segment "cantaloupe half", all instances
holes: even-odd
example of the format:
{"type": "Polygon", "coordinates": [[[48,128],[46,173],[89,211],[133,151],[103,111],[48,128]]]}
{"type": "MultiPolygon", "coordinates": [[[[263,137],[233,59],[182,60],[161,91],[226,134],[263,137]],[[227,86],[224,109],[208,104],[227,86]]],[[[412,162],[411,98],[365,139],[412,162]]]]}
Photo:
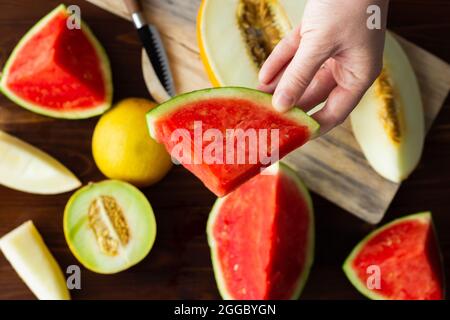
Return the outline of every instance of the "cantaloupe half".
{"type": "Polygon", "coordinates": [[[261,66],[277,43],[294,27],[300,24],[306,1],[292,0],[203,0],[199,12],[197,22],[197,33],[201,57],[213,86],[238,86],[254,88],[258,85],[258,73],[261,66]]]}
{"type": "Polygon", "coordinates": [[[379,77],[367,92],[351,115],[351,121],[354,134],[371,166],[383,177],[394,182],[400,182],[409,176],[418,164],[422,153],[425,131],[423,105],[417,80],[408,58],[394,36],[387,32],[384,53],[384,67],[379,77]]]}

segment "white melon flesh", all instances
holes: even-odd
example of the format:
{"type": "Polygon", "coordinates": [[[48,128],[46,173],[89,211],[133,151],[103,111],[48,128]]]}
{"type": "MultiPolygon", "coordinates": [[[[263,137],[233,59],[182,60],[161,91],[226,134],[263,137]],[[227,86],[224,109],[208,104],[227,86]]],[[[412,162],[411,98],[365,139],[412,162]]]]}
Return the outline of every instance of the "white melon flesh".
{"type": "MultiPolygon", "coordinates": [[[[240,86],[254,88],[259,84],[258,77],[259,68],[252,60],[247,44],[244,40],[241,30],[238,23],[237,14],[239,3],[243,0],[203,0],[198,19],[198,36],[204,62],[210,76],[215,86],[240,86]]],[[[262,0],[271,6],[276,17],[276,24],[285,36],[291,28],[300,24],[304,8],[306,2],[297,0],[262,0]]]]}
{"type": "Polygon", "coordinates": [[[69,300],[70,296],[63,273],[56,261],[48,249],[38,231],[35,227],[32,221],[28,221],[4,236],[0,240],[0,249],[18,274],[38,299],[45,300],[69,300]]]}
{"type": "Polygon", "coordinates": [[[156,223],[152,208],[145,195],[132,185],[118,180],[108,180],[98,183],[90,183],[73,194],[66,206],[64,213],[63,227],[66,240],[70,249],[75,256],[86,268],[97,273],[110,274],[122,271],[136,264],[146,257],[153,245],[156,235],[156,223]]]}
{"type": "Polygon", "coordinates": [[[354,134],[362,149],[365,156],[373,168],[383,177],[397,183],[407,178],[417,165],[422,154],[425,132],[423,105],[417,80],[408,58],[398,42],[391,34],[387,33],[384,54],[384,66],[382,74],[367,92],[355,110],[351,113],[351,121],[354,134]],[[391,85],[390,91],[380,94],[380,80],[383,76],[388,78],[391,85]],[[386,93],[388,98],[392,95],[394,103],[393,109],[387,113],[386,104],[386,93]]]}
{"type": "Polygon", "coordinates": [[[38,194],[54,194],[63,193],[78,188],[81,184],[79,180],[65,167],[55,159],[44,152],[23,141],[4,132],[0,131],[0,184],[10,188],[26,192],[38,194]]]}

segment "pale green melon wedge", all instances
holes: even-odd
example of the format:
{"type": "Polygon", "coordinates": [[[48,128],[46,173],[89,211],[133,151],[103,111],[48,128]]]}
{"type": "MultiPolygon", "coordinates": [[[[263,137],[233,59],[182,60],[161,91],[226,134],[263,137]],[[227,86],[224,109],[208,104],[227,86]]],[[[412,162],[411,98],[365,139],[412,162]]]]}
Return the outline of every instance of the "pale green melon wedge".
{"type": "Polygon", "coordinates": [[[25,142],[0,130],[0,184],[10,188],[30,193],[39,194],[57,194],[67,192],[77,188],[82,185],[72,172],[55,159],[44,152],[25,142]]]}
{"type": "Polygon", "coordinates": [[[0,249],[18,274],[38,299],[47,300],[67,300],[71,298],[67,287],[65,278],[58,264],[45,244],[41,236],[32,221],[28,221],[4,236],[0,240],[0,249]]]}
{"type": "Polygon", "coordinates": [[[361,147],[364,154],[371,166],[383,177],[394,182],[400,182],[408,177],[418,164],[422,153],[425,134],[425,124],[422,100],[417,80],[409,60],[398,42],[391,34],[387,33],[384,54],[384,65],[382,73],[367,92],[351,115],[351,122],[354,134],[361,147]]]}

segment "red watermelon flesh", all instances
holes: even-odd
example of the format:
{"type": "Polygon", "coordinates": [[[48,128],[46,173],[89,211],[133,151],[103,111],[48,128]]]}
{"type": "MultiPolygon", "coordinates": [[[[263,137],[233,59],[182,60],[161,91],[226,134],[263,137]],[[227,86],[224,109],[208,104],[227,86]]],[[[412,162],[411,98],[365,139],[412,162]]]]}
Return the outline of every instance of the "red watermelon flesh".
{"type": "Polygon", "coordinates": [[[211,213],[208,224],[208,238],[211,249],[215,275],[222,296],[226,299],[294,299],[298,297],[306,281],[312,262],[314,240],[312,207],[309,195],[294,172],[284,165],[278,164],[266,170],[273,171],[270,175],[260,174],[245,183],[226,197],[218,200],[211,213]]]}
{"type": "Polygon", "coordinates": [[[1,87],[3,92],[18,104],[35,112],[51,116],[63,118],[82,118],[99,114],[106,110],[111,104],[112,89],[109,62],[101,47],[86,25],[81,23],[81,29],[69,29],[66,24],[69,14],[62,4],[54,10],[33,27],[19,43],[6,64],[1,81],[1,87]]]}
{"type": "Polygon", "coordinates": [[[189,170],[193,173],[212,191],[219,196],[225,195],[250,178],[258,173],[260,169],[269,164],[263,164],[260,157],[251,159],[250,154],[255,154],[264,149],[262,145],[267,143],[267,152],[263,154],[269,157],[278,151],[280,158],[307,142],[315,133],[318,128],[317,123],[297,108],[285,114],[278,113],[272,108],[270,95],[254,90],[242,88],[217,88],[203,90],[180,96],[165,103],[150,112],[147,117],[152,137],[163,143],[171,154],[189,170]],[[238,162],[238,155],[243,146],[234,140],[232,144],[234,157],[232,163],[227,162],[227,152],[230,152],[225,138],[229,129],[235,130],[240,129],[246,132],[253,130],[259,135],[260,129],[279,129],[278,145],[272,142],[271,131],[266,131],[267,135],[257,140],[257,144],[250,144],[247,139],[241,154],[245,154],[244,161],[238,162]],[[215,129],[221,132],[224,138],[221,142],[222,148],[219,158],[224,160],[220,163],[206,163],[206,161],[195,162],[195,159],[203,160],[204,150],[213,143],[214,139],[200,139],[200,148],[196,148],[194,143],[195,131],[194,122],[201,123],[201,130],[204,134],[209,129],[215,129]],[[185,137],[189,141],[186,145],[191,155],[188,162],[181,160],[173,150],[180,140],[172,137],[174,131],[181,128],[187,130],[185,137]]]}
{"type": "Polygon", "coordinates": [[[351,281],[362,293],[371,298],[376,299],[403,300],[432,300],[443,299],[443,283],[441,261],[430,213],[422,213],[403,218],[395,221],[369,235],[363,242],[356,247],[344,265],[344,270],[351,281]],[[368,277],[373,274],[367,271],[369,266],[379,266],[380,274],[379,288],[374,287],[370,290],[366,284],[368,277]]]}

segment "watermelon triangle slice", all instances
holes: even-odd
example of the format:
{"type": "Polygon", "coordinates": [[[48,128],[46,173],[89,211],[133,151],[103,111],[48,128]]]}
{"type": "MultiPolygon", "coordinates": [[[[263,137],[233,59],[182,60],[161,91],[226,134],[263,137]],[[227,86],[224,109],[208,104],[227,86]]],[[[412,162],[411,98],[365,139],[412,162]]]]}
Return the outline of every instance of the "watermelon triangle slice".
{"type": "Polygon", "coordinates": [[[355,247],[345,262],[343,268],[349,280],[359,291],[370,299],[383,300],[439,300],[444,298],[442,262],[430,212],[424,212],[400,218],[372,232],[355,247]]]}
{"type": "Polygon", "coordinates": [[[216,281],[221,295],[225,299],[248,299],[252,300],[273,299],[298,299],[305,285],[313,262],[314,248],[314,220],[312,202],[308,192],[294,171],[287,166],[279,162],[248,181],[226,196],[217,200],[209,216],[207,228],[208,242],[210,247],[216,281]]]}
{"type": "Polygon", "coordinates": [[[178,161],[195,175],[213,192],[219,196],[224,196],[244,182],[259,173],[260,169],[274,163],[315,136],[320,126],[314,120],[297,107],[285,113],[277,113],[272,106],[272,96],[256,90],[236,87],[224,87],[196,91],[176,97],[162,104],[147,114],[147,119],[151,136],[158,141],[164,144],[174,160],[178,161]]]}
{"type": "Polygon", "coordinates": [[[13,51],[4,68],[0,82],[0,90],[13,101],[19,105],[34,112],[52,117],[74,119],[91,117],[102,113],[111,106],[112,94],[112,82],[109,61],[103,49],[86,24],[81,23],[80,28],[69,28],[71,16],[64,5],[60,5],[43,18],[22,38],[13,51]]]}

